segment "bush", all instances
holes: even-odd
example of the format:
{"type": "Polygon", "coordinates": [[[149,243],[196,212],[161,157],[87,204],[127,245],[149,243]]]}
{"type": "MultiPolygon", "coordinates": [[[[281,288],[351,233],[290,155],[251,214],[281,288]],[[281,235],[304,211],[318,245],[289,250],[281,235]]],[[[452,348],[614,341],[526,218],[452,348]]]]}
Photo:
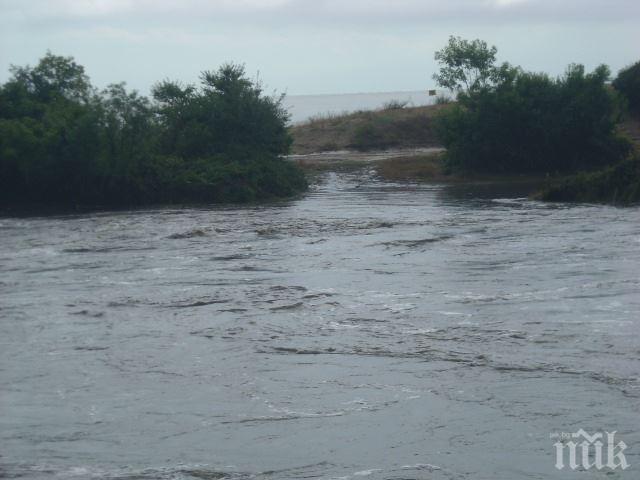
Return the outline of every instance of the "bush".
{"type": "Polygon", "coordinates": [[[287,196],[304,189],[306,184],[299,170],[280,157],[289,151],[291,140],[286,128],[288,115],[282,106],[282,99],[263,95],[260,86],[247,79],[242,66],[225,65],[215,72],[203,72],[201,88],[166,81],[155,86],[153,101],[126,90],[123,84],[114,84],[99,93],[92,87],[82,68],[69,58],[55,56],[49,53],[34,67],[12,68],[13,77],[0,88],[0,204],[47,203],[70,205],[126,205],[159,202],[205,202],[246,201],[287,196]]]}
{"type": "Polygon", "coordinates": [[[384,103],[382,109],[383,110],[400,110],[405,108],[409,105],[409,101],[403,100],[399,100],[395,99],[384,103]]]}
{"type": "Polygon", "coordinates": [[[598,172],[582,173],[551,184],[536,196],[541,199],[548,201],[571,202],[599,202],[625,204],[640,202],[640,156],[635,156],[598,172]]]}
{"type": "Polygon", "coordinates": [[[622,94],[628,101],[629,110],[635,115],[640,115],[640,61],[620,71],[613,83],[614,88],[622,94]]]}
{"type": "Polygon", "coordinates": [[[435,102],[434,100],[435,105],[446,105],[452,102],[452,98],[444,94],[438,94],[435,98],[435,102]]]}
{"type": "Polygon", "coordinates": [[[239,160],[252,158],[256,154],[282,155],[288,153],[291,142],[286,126],[289,116],[282,104],[282,97],[276,99],[263,95],[261,87],[247,79],[242,66],[228,64],[223,66],[216,72],[203,72],[201,89],[190,86],[183,87],[178,83],[165,81],[153,87],[153,95],[158,105],[160,127],[164,130],[161,145],[163,153],[189,158],[201,158],[224,154],[239,160]]]}
{"type": "Polygon", "coordinates": [[[553,80],[548,75],[524,72],[519,69],[504,69],[500,82],[492,86],[460,94],[456,104],[442,110],[436,121],[436,131],[447,150],[447,163],[453,169],[492,173],[556,173],[598,168],[611,164],[625,157],[630,149],[629,142],[617,136],[615,127],[621,112],[621,102],[605,83],[610,74],[604,65],[587,74],[581,65],[571,65],[563,77],[553,80]]]}
{"type": "Polygon", "coordinates": [[[382,121],[378,121],[374,120],[360,125],[355,129],[351,146],[357,150],[363,151],[367,151],[387,148],[393,146],[393,142],[389,142],[385,135],[385,129],[382,121]]]}

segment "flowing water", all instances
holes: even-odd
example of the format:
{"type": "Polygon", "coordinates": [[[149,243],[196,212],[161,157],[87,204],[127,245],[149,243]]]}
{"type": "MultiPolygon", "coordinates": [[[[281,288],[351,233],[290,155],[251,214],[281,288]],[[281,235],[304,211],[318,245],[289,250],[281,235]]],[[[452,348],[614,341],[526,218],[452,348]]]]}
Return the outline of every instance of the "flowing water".
{"type": "Polygon", "coordinates": [[[544,204],[525,199],[521,192],[487,186],[400,185],[379,182],[366,174],[327,173],[304,198],[265,206],[154,209],[121,212],[0,219],[0,477],[38,479],[299,479],[467,479],[472,480],[640,478],[640,208],[544,204]],[[627,444],[628,470],[556,470],[553,433],[613,431],[627,444]]]}

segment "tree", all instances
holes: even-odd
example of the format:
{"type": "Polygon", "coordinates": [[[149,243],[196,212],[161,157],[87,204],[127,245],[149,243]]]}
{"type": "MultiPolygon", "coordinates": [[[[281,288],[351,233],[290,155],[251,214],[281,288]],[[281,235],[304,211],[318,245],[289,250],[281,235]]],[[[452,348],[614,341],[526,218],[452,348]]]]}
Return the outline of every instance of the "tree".
{"type": "Polygon", "coordinates": [[[14,81],[24,85],[29,92],[35,94],[40,101],[52,100],[58,96],[70,100],[88,100],[92,89],[89,78],[85,73],[83,67],[75,62],[73,58],[54,55],[48,51],[35,67],[26,66],[22,67],[12,66],[10,70],[13,75],[14,81]]]}
{"type": "Polygon", "coordinates": [[[71,206],[128,205],[147,203],[244,201],[287,196],[306,189],[305,175],[294,165],[280,157],[288,152],[290,141],[286,124],[288,115],[282,106],[282,98],[263,95],[260,85],[246,78],[243,66],[226,65],[217,71],[202,73],[202,87],[184,86],[166,80],[155,87],[153,102],[134,91],[127,91],[123,83],[113,84],[100,92],[91,86],[83,68],[72,59],[47,53],[35,67],[12,67],[13,76],[4,84],[0,84],[0,206],[28,203],[71,206]]]}
{"type": "Polygon", "coordinates": [[[225,64],[215,71],[204,71],[201,76],[201,87],[183,86],[175,82],[165,81],[155,86],[153,90],[154,99],[159,103],[159,118],[164,129],[163,140],[164,153],[194,159],[225,155],[234,157],[241,161],[255,158],[256,154],[267,154],[275,157],[288,153],[291,142],[287,129],[288,113],[283,106],[283,98],[264,95],[261,85],[247,78],[244,67],[236,64],[225,64]]]}
{"type": "Polygon", "coordinates": [[[508,64],[496,66],[497,47],[493,46],[489,48],[486,42],[478,39],[470,41],[458,37],[450,36],[447,46],[435,53],[435,59],[440,65],[440,71],[432,77],[439,85],[452,91],[468,93],[484,88],[496,82],[503,76],[510,73],[508,64]]]}
{"type": "Polygon", "coordinates": [[[635,114],[640,116],[640,61],[620,71],[613,82],[613,86],[621,93],[625,96],[628,102],[629,110],[635,114]]]}
{"type": "Polygon", "coordinates": [[[488,173],[545,173],[568,172],[598,168],[620,161],[629,153],[629,144],[616,135],[616,124],[620,117],[621,110],[618,96],[607,84],[609,73],[607,66],[601,66],[588,74],[582,65],[570,65],[564,76],[554,79],[545,74],[526,72],[519,69],[505,69],[506,74],[485,88],[472,89],[459,97],[457,103],[441,111],[436,119],[436,128],[441,141],[447,149],[447,161],[451,169],[488,173]]]}

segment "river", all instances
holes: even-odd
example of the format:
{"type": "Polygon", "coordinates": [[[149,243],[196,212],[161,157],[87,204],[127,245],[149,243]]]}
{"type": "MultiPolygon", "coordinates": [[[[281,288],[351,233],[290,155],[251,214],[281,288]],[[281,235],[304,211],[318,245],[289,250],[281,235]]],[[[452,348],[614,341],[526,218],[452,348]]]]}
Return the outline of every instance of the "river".
{"type": "Polygon", "coordinates": [[[383,183],[367,172],[323,174],[303,198],[262,206],[145,209],[87,214],[0,218],[0,478],[75,479],[462,479],[475,480],[640,478],[640,208],[538,203],[515,190],[487,185],[422,185],[383,183]],[[555,469],[554,433],[614,431],[627,445],[628,470],[575,472],[555,469]]]}

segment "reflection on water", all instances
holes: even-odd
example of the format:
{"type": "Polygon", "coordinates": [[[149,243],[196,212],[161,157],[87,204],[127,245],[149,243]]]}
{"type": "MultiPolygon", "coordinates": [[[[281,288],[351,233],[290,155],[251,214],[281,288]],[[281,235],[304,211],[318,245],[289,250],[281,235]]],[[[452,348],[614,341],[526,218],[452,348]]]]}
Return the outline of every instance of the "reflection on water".
{"type": "Polygon", "coordinates": [[[631,469],[606,478],[636,478],[640,400],[640,276],[640,210],[597,206],[546,205],[488,187],[393,185],[346,174],[327,174],[304,199],[266,206],[199,209],[165,209],[51,217],[0,219],[0,317],[2,401],[0,405],[0,478],[157,478],[176,479],[413,478],[444,479],[603,478],[604,473],[557,471],[550,432],[615,431],[629,445],[631,469]]]}

